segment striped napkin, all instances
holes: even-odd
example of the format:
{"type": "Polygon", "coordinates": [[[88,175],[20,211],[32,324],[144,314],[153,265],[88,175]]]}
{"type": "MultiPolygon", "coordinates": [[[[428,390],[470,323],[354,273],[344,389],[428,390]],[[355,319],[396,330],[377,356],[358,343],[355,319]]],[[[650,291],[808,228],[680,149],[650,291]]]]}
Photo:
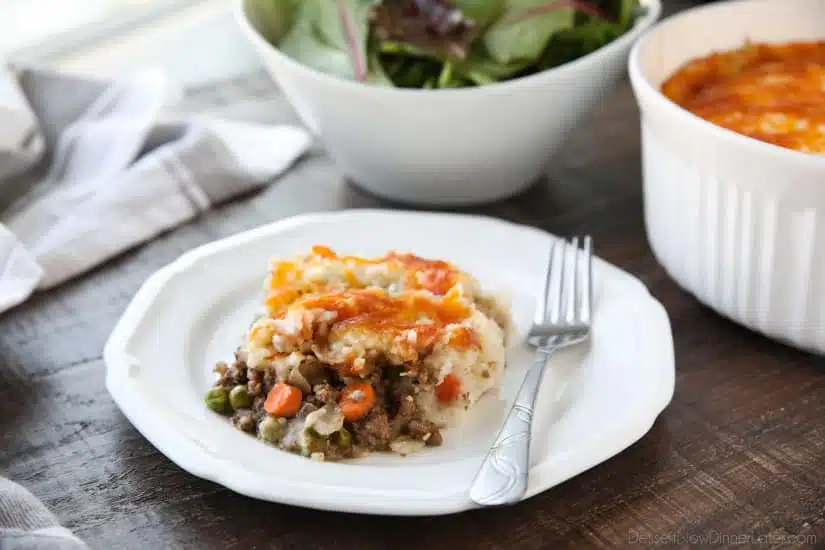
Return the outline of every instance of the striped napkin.
{"type": "Polygon", "coordinates": [[[0,290],[0,314],[26,300],[35,291],[51,288],[86,272],[126,250],[190,220],[214,206],[267,185],[286,170],[309,149],[311,138],[303,129],[289,126],[270,126],[221,120],[201,115],[176,120],[165,115],[175,92],[163,72],[148,70],[119,81],[107,82],[39,70],[15,70],[6,76],[5,86],[0,82],[0,290]]]}
{"type": "Polygon", "coordinates": [[[59,523],[58,519],[33,495],[25,488],[0,476],[0,550],[88,550],[87,545],[59,523]]]}

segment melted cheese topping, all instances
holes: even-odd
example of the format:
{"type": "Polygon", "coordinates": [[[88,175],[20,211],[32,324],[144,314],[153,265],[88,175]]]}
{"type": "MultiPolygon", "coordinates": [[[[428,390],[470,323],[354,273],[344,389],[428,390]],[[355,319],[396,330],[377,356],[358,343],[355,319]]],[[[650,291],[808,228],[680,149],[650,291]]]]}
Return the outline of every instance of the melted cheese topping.
{"type": "Polygon", "coordinates": [[[825,154],[825,41],[781,44],[747,44],[741,49],[717,53],[690,61],[663,83],[662,91],[669,99],[701,118],[743,135],[782,147],[808,153],[825,154]]]}
{"type": "Polygon", "coordinates": [[[366,377],[388,365],[404,366],[419,388],[416,399],[428,418],[441,423],[451,422],[451,415],[472,404],[487,391],[500,385],[506,359],[505,328],[510,326],[508,310],[495,298],[484,294],[475,278],[446,261],[425,259],[414,255],[391,252],[376,258],[338,255],[327,247],[315,246],[310,253],[272,261],[265,289],[266,311],[252,323],[241,345],[248,367],[274,369],[279,380],[288,380],[293,370],[310,357],[337,370],[344,377],[366,377]],[[462,391],[461,398],[446,408],[438,399],[433,390],[449,373],[457,377],[462,391]]]}
{"type": "Polygon", "coordinates": [[[395,364],[418,361],[421,355],[432,351],[436,345],[443,351],[450,349],[456,352],[481,349],[482,344],[478,329],[486,324],[495,325],[492,321],[480,314],[460,292],[460,287],[456,287],[443,296],[421,291],[408,291],[392,294],[378,288],[358,289],[308,295],[297,300],[277,316],[259,318],[248,332],[248,350],[265,349],[260,356],[266,361],[295,352],[311,352],[324,362],[345,370],[350,374],[366,372],[375,366],[375,361],[384,358],[395,364]]]}
{"type": "MultiPolygon", "coordinates": [[[[329,336],[334,338],[337,334],[354,329],[382,333],[395,337],[402,335],[416,351],[424,349],[441,339],[449,325],[457,324],[471,315],[471,309],[456,290],[443,297],[432,297],[421,292],[411,291],[393,295],[378,289],[363,289],[309,296],[292,304],[291,308],[310,310],[320,310],[329,314],[329,336]]],[[[456,336],[450,340],[469,346],[471,339],[456,336]]]]}
{"type": "Polygon", "coordinates": [[[392,291],[424,290],[437,295],[445,295],[458,284],[463,284],[465,290],[471,294],[477,285],[470,277],[448,262],[421,258],[415,255],[392,252],[377,258],[365,258],[357,256],[339,256],[326,246],[313,246],[311,254],[288,260],[278,260],[271,262],[265,303],[271,313],[276,315],[304,295],[347,289],[361,289],[371,287],[383,288],[392,291]]]}

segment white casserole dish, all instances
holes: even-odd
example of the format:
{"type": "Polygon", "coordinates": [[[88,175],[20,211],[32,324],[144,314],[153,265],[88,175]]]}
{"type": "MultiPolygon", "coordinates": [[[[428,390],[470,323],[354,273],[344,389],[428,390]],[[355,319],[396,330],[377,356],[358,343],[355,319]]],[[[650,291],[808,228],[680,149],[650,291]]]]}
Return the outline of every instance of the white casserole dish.
{"type": "Polygon", "coordinates": [[[739,48],[747,38],[757,42],[783,42],[825,39],[825,0],[738,0],[692,9],[664,20],[637,42],[629,58],[629,74],[641,112],[645,217],[649,241],[656,257],[676,282],[718,312],[754,330],[810,351],[825,352],[825,156],[796,152],[751,139],[706,122],[668,100],[659,90],[662,82],[688,60],[719,50],[739,48]]]}

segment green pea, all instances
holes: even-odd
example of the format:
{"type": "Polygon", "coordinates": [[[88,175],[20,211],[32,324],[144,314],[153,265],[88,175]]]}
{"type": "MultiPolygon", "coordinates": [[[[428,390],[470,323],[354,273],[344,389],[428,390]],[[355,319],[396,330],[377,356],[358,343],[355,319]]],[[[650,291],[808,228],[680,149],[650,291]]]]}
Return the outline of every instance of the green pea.
{"type": "Polygon", "coordinates": [[[338,447],[343,448],[348,448],[351,444],[352,437],[350,433],[344,427],[342,429],[336,432],[332,435],[333,441],[338,447]]]}
{"type": "Polygon", "coordinates": [[[229,395],[229,389],[222,387],[214,387],[208,391],[205,397],[205,403],[210,409],[216,412],[225,414],[231,411],[229,395]]]}
{"type": "Polygon", "coordinates": [[[300,440],[300,444],[302,452],[305,456],[309,456],[314,452],[323,452],[325,445],[325,438],[321,437],[313,428],[308,428],[303,431],[300,440]]]}
{"type": "Polygon", "coordinates": [[[248,408],[253,404],[253,399],[248,390],[246,385],[238,385],[233,388],[229,394],[229,403],[234,410],[248,408]]]}
{"type": "Polygon", "coordinates": [[[277,443],[282,439],[286,432],[286,420],[277,418],[271,416],[267,416],[259,422],[258,431],[259,437],[264,440],[271,443],[277,443]]]}

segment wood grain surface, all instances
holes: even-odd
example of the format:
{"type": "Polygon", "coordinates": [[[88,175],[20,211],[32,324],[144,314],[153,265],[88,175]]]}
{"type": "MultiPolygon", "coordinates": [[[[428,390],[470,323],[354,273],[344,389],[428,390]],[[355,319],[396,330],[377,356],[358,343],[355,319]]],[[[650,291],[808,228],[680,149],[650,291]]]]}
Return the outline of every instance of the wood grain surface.
{"type": "MultiPolygon", "coordinates": [[[[0,318],[0,473],[26,485],[94,549],[168,549],[377,550],[396,548],[530,550],[572,548],[724,548],[825,548],[825,359],[789,349],[722,319],[676,286],[652,257],[645,235],[641,199],[638,115],[629,85],[624,81],[581,127],[554,164],[548,180],[521,197],[497,205],[467,210],[536,226],[560,235],[588,232],[594,236],[601,257],[637,275],[667,308],[674,332],[677,369],[675,398],[648,434],[620,455],[515,507],[431,518],[390,518],[327,513],[256,501],[185,473],[153,448],[125,419],[104,389],[103,344],[125,306],[147,276],[191,247],[297,213],[364,207],[393,207],[362,194],[344,182],[319,148],[265,192],[222,208],[121,257],[84,278],[38,296],[0,318]]],[[[190,93],[185,108],[243,119],[295,121],[293,112],[263,75],[190,93]]],[[[665,1],[669,14],[690,4],[686,1],[665,1]]]]}

